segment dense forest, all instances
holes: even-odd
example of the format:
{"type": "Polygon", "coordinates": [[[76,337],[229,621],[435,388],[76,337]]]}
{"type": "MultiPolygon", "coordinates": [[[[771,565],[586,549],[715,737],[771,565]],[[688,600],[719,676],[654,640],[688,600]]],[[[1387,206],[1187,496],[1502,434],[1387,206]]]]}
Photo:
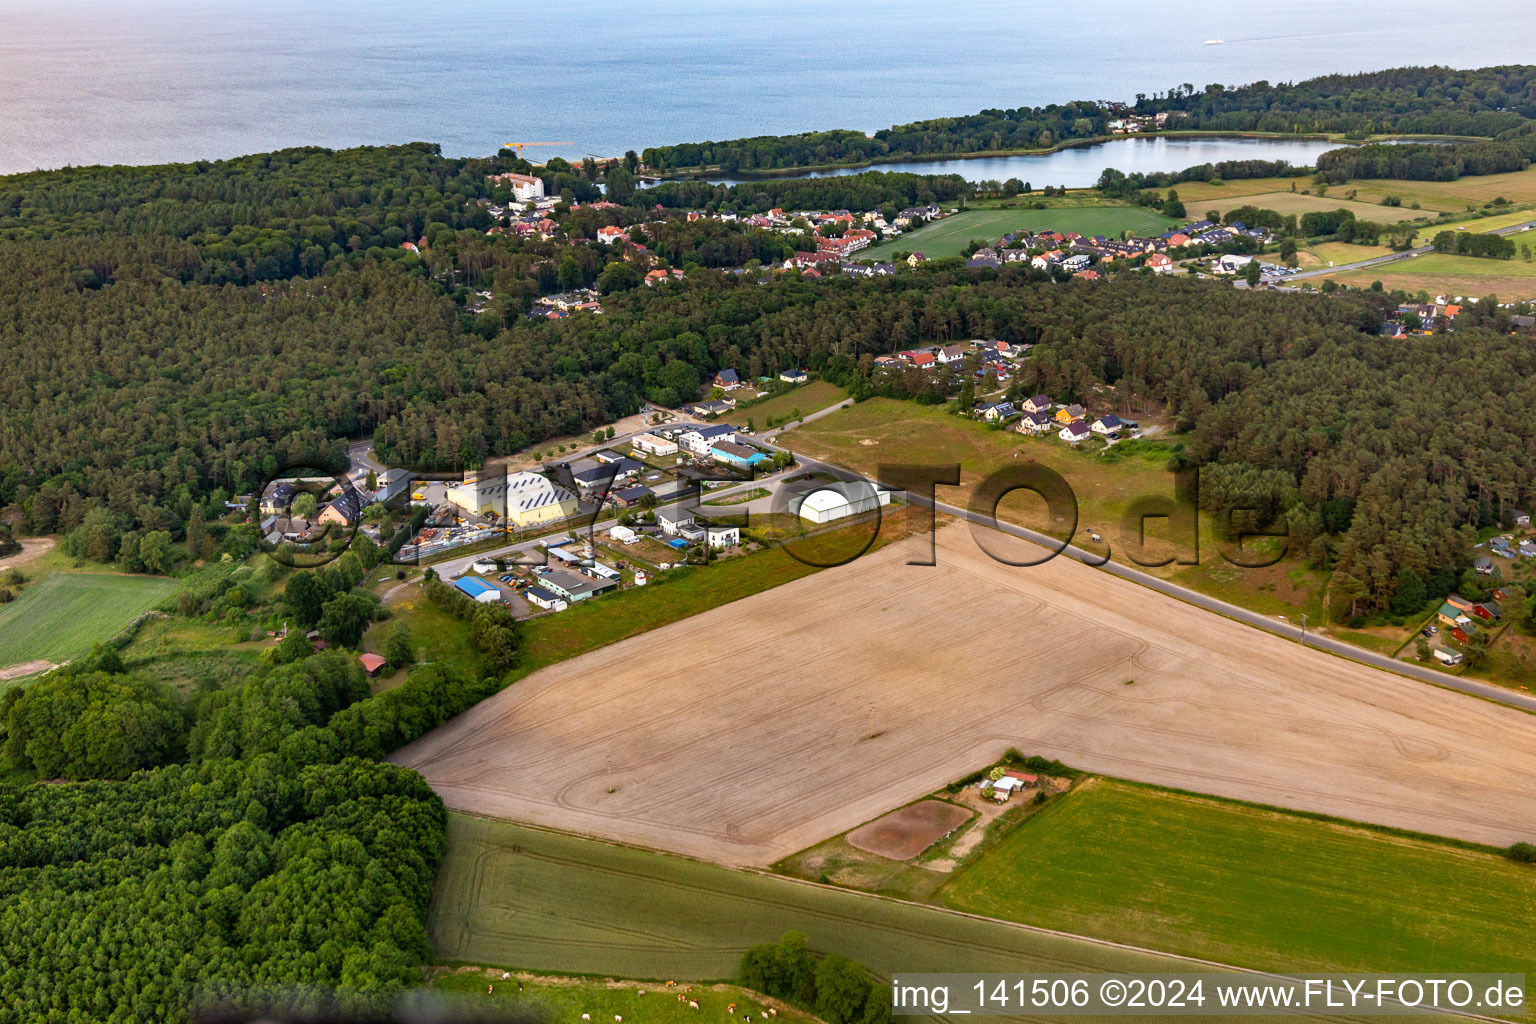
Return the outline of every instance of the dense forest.
{"type": "Polygon", "coordinates": [[[1521,171],[1536,159],[1536,123],[1528,123],[1504,132],[1487,141],[1446,144],[1376,144],[1342,148],[1321,154],[1317,161],[1317,172],[1329,183],[1341,183],[1352,178],[1452,181],[1464,175],[1484,175],[1521,171]]]}
{"type": "Polygon", "coordinates": [[[1536,117],[1536,66],[1517,66],[1464,70],[1435,67],[1414,67],[1349,75],[1330,75],[1295,83],[1260,82],[1233,88],[1214,83],[1200,90],[1187,83],[1171,87],[1166,94],[1140,95],[1128,109],[1098,100],[984,111],[972,115],[934,119],[891,127],[868,136],[853,131],[833,131],[654,147],[641,153],[645,165],[660,173],[717,168],[728,173],[831,164],[859,164],[887,160],[1046,148],[1107,135],[1109,121],[1129,111],[1139,115],[1171,114],[1169,128],[1200,131],[1374,134],[1386,133],[1496,136],[1536,117]]]}
{"type": "MultiPolygon", "coordinates": [[[[83,169],[0,180],[7,215],[0,223],[0,352],[14,371],[0,381],[0,517],[21,532],[77,532],[94,513],[93,536],[182,538],[192,517],[217,515],[224,498],[251,488],[284,464],[335,464],[346,436],[372,435],[381,454],[398,465],[454,469],[560,434],[583,432],[650,401],[673,406],[695,396],[702,377],[726,365],[753,376],[809,365],[857,388],[873,387],[872,356],[900,348],[983,336],[1045,342],[1026,372],[1049,390],[1084,392],[1090,380],[1106,381],[1201,428],[1201,461],[1242,461],[1202,414],[1232,404],[1282,371],[1316,392],[1333,378],[1319,353],[1372,349],[1385,298],[1326,299],[1239,294],[1183,281],[1112,280],[1095,289],[1049,286],[1025,270],[971,271],[943,262],[919,272],[862,282],[693,272],[686,287],[622,288],[605,296],[605,315],[530,322],[519,309],[466,318],[457,302],[469,277],[494,289],[565,271],[549,257],[461,224],[483,212],[484,173],[508,161],[445,161],[423,146],[331,153],[306,150],[230,162],[234,166],[83,169]],[[297,264],[273,257],[282,280],[264,280],[261,260],[221,250],[270,229],[285,238],[297,264]],[[435,233],[432,258],[403,259],[382,244],[390,227],[435,233]],[[302,230],[326,257],[306,270],[302,230]],[[1116,351],[1086,354],[1114,324],[1116,351]],[[1326,332],[1334,345],[1302,343],[1326,332]]],[[[1262,465],[1291,474],[1303,505],[1361,497],[1371,468],[1424,451],[1431,440],[1402,417],[1383,435],[1350,429],[1348,393],[1324,389],[1331,416],[1311,431],[1304,461],[1268,451],[1262,465]]],[[[864,206],[942,198],[965,187],[959,179],[878,174],[721,187],[677,182],[652,192],[663,211],[708,203],[864,206]]],[[[1463,439],[1456,456],[1462,474],[1436,484],[1447,522],[1459,525],[1531,496],[1530,481],[1508,473],[1499,455],[1463,439]]],[[[695,228],[679,217],[652,231],[657,248],[685,258],[712,244],[752,256],[752,237],[695,228]]],[[[565,247],[578,275],[595,277],[625,257],[597,243],[565,247]]],[[[1418,344],[1396,344],[1372,372],[1412,378],[1447,355],[1397,362],[1418,344]]],[[[574,211],[570,230],[591,235],[599,222],[640,222],[637,206],[574,211]]],[[[1487,407],[1460,409],[1465,390],[1450,405],[1470,426],[1436,433],[1437,442],[1474,436],[1487,407]]],[[[1298,231],[1344,237],[1354,218],[1315,214],[1298,231]]],[[[1521,358],[1510,342],[1491,334],[1473,346],[1489,360],[1521,358]]],[[[1517,383],[1486,401],[1511,410],[1524,398],[1517,383]]],[[[1519,383],[1530,374],[1506,365],[1489,377],[1519,383]]],[[[1332,530],[1344,564],[1354,558],[1341,530],[1332,530]]],[[[1436,376],[1426,375],[1404,395],[1429,391],[1436,376]]],[[[1460,543],[1441,530],[1445,558],[1460,543]]]]}

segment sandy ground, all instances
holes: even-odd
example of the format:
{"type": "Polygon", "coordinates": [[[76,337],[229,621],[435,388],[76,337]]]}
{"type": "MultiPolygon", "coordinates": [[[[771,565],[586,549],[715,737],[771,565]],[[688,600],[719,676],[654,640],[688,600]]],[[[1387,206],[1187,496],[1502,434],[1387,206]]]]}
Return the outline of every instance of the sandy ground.
{"type": "Polygon", "coordinates": [[[58,664],[45,660],[33,660],[4,668],[0,668],[0,681],[7,681],[24,677],[56,668],[58,664]]]}
{"type": "Polygon", "coordinates": [[[35,560],[54,548],[57,539],[50,537],[20,538],[22,551],[0,559],[0,571],[14,567],[21,567],[35,560]]]}
{"type": "MultiPolygon", "coordinates": [[[[421,771],[450,807],[600,836],[736,865],[765,865],[929,793],[995,759],[1009,746],[1089,770],[1143,781],[1502,845],[1536,836],[1536,717],[1312,651],[1061,558],[1033,569],[1004,566],[980,552],[966,527],[940,530],[937,567],[905,566],[907,544],[898,543],[856,561],[542,670],[392,755],[421,771]]],[[[1023,543],[989,532],[988,548],[1023,543]]]]}

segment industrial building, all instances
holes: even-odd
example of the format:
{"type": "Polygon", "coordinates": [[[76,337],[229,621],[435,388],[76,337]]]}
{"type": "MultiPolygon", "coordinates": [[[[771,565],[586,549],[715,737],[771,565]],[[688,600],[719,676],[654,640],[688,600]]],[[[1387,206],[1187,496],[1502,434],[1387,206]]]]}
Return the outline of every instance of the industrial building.
{"type": "Polygon", "coordinates": [[[521,527],[549,522],[574,515],[579,509],[576,495],[537,473],[522,471],[490,474],[467,473],[462,484],[448,489],[446,498],[455,505],[476,514],[495,514],[504,516],[509,524],[521,527]]]}
{"type": "Polygon", "coordinates": [[[800,499],[795,510],[801,518],[817,523],[824,523],[874,510],[890,503],[890,491],[869,483],[859,482],[839,482],[816,490],[800,499]]]}
{"type": "Polygon", "coordinates": [[[500,600],[501,595],[497,588],[476,577],[465,576],[454,581],[453,586],[468,597],[479,603],[493,603],[500,600]]]}

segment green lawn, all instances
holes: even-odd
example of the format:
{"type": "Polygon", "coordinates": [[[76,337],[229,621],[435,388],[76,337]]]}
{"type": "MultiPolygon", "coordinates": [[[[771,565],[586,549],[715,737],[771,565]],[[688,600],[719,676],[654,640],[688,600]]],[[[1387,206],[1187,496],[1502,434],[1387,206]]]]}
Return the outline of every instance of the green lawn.
{"type": "Polygon", "coordinates": [[[1289,814],[1098,779],[1030,819],[942,889],[939,898],[956,909],[1257,968],[1332,971],[1527,971],[1536,960],[1536,937],[1528,926],[1536,910],[1536,870],[1488,853],[1289,814]]]}
{"type": "Polygon", "coordinates": [[[857,259],[887,260],[899,251],[920,251],[930,258],[958,256],[970,240],[980,239],[994,244],[1005,234],[1021,230],[1075,232],[1090,236],[1101,234],[1117,238],[1127,229],[1141,235],[1156,235],[1180,223],[1146,208],[1127,206],[1082,206],[1038,210],[992,208],[968,210],[858,253],[857,259]]]}
{"type": "Polygon", "coordinates": [[[728,416],[730,422],[745,426],[750,418],[756,430],[765,430],[770,419],[781,421],[791,417],[796,408],[804,416],[836,404],[847,398],[846,391],[828,382],[816,380],[749,405],[740,406],[728,416]]]}
{"type": "MultiPolygon", "coordinates": [[[[526,628],[524,669],[531,671],[798,579],[818,570],[775,546],[759,551],[720,560],[706,566],[692,566],[663,572],[647,586],[627,589],[577,603],[565,611],[532,619],[526,628]]],[[[840,556],[863,545],[868,527],[852,527],[794,541],[794,545],[840,556]]],[[[902,526],[882,530],[877,545],[901,534],[902,526]]],[[[895,516],[885,516],[881,523],[893,522],[895,516]]]]}
{"type": "Polygon", "coordinates": [[[110,638],[177,587],[176,580],[158,577],[66,572],[56,572],[24,588],[16,601],[0,607],[0,668],[41,658],[58,663],[87,653],[93,644],[110,638]]]}
{"type": "Polygon", "coordinates": [[[1030,931],[882,898],[519,826],[450,812],[447,852],[438,873],[428,916],[429,935],[439,959],[549,972],[598,974],[643,979],[719,979],[733,977],[741,951],[753,944],[773,940],[791,928],[804,932],[813,951],[842,952],[886,977],[893,971],[1161,970],[1190,969],[1165,958],[1030,931]]]}

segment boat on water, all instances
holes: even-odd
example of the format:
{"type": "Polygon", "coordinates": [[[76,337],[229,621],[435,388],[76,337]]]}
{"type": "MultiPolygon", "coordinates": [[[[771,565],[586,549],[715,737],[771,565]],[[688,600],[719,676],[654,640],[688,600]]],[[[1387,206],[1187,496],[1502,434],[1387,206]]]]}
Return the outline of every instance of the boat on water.
{"type": "Polygon", "coordinates": [[[1215,39],[1209,39],[1204,42],[1204,45],[1210,46],[1215,45],[1223,45],[1225,41],[1221,39],[1217,38],[1215,39]]]}

